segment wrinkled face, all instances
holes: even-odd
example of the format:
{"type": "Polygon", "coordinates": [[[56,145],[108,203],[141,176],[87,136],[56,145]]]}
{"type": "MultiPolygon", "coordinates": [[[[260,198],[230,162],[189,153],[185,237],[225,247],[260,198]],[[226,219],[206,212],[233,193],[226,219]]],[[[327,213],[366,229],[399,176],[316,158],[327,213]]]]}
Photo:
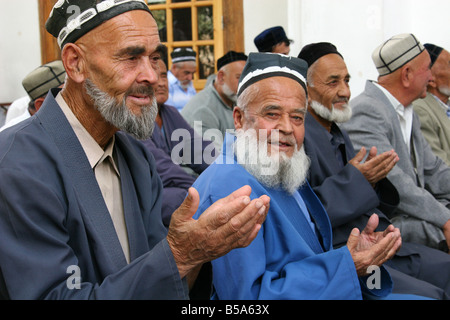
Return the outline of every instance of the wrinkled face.
{"type": "Polygon", "coordinates": [[[180,81],[181,85],[185,87],[189,85],[194,78],[194,76],[196,72],[196,62],[192,61],[185,61],[187,62],[182,62],[174,64],[172,70],[173,75],[180,81]]]}
{"type": "Polygon", "coordinates": [[[436,87],[440,93],[446,96],[450,96],[450,54],[447,50],[443,50],[435,62],[432,68],[432,73],[436,87]]]}
{"type": "Polygon", "coordinates": [[[322,57],[315,62],[310,70],[312,75],[311,79],[308,79],[308,99],[314,101],[318,102],[327,108],[331,111],[334,108],[338,110],[342,110],[345,108],[349,108],[348,103],[351,95],[349,86],[350,76],[344,61],[338,54],[329,54],[322,57]]]}
{"type": "Polygon", "coordinates": [[[430,80],[432,79],[431,74],[431,68],[430,70],[431,61],[430,57],[427,51],[425,49],[421,54],[411,61],[412,76],[413,76],[411,83],[411,89],[414,94],[415,98],[425,98],[427,93],[427,87],[430,80]]]}
{"type": "Polygon", "coordinates": [[[225,66],[224,71],[223,80],[224,82],[230,90],[232,92],[235,94],[237,93],[239,81],[241,75],[246,63],[245,61],[237,61],[230,63],[225,66]]]}
{"type": "Polygon", "coordinates": [[[153,86],[158,105],[162,105],[163,104],[167,101],[169,96],[168,83],[167,72],[167,68],[163,60],[158,61],[159,70],[158,75],[158,79],[157,83],[153,86]]]}
{"type": "Polygon", "coordinates": [[[276,152],[284,152],[289,158],[293,155],[295,150],[300,150],[303,144],[304,134],[304,120],[306,112],[306,96],[303,88],[297,81],[284,77],[272,77],[257,82],[245,90],[250,90],[252,86],[257,86],[258,94],[254,96],[243,112],[238,106],[234,111],[235,128],[246,130],[253,129],[257,132],[263,131],[267,137],[267,149],[269,154],[276,152]]]}
{"type": "Polygon", "coordinates": [[[114,98],[117,104],[124,102],[132,114],[139,116],[143,108],[151,105],[154,98],[152,86],[157,82],[160,56],[159,51],[160,43],[157,25],[155,21],[149,13],[141,10],[134,10],[112,18],[78,40],[77,44],[83,51],[86,57],[83,62],[87,65],[87,77],[98,89],[114,98]]]}

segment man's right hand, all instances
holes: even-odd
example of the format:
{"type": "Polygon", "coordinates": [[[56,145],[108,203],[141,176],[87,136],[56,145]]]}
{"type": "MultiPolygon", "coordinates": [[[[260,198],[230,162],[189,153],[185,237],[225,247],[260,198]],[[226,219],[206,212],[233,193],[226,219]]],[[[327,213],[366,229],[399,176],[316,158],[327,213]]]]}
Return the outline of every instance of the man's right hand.
{"type": "Polygon", "coordinates": [[[167,239],[178,267],[181,278],[183,278],[202,264],[220,257],[224,255],[233,249],[248,246],[256,237],[266,217],[271,199],[267,196],[262,196],[258,199],[250,200],[251,188],[245,185],[228,196],[217,201],[201,214],[198,220],[192,218],[198,208],[200,201],[198,191],[190,187],[187,197],[180,207],[173,213],[170,224],[167,239]]]}
{"type": "Polygon", "coordinates": [[[355,157],[348,162],[356,167],[365,177],[372,186],[373,186],[379,181],[387,176],[388,174],[399,160],[397,153],[393,150],[385,152],[377,156],[377,150],[375,146],[371,148],[365,162],[362,162],[367,153],[366,149],[362,147],[355,157]]]}
{"type": "Polygon", "coordinates": [[[402,243],[400,231],[392,225],[388,226],[385,231],[379,232],[375,232],[379,222],[379,218],[377,214],[373,214],[370,218],[364,230],[361,232],[356,228],[353,229],[347,241],[347,246],[353,259],[358,276],[362,276],[367,275],[367,268],[374,265],[380,266],[389,259],[391,259],[400,248],[402,243]]]}

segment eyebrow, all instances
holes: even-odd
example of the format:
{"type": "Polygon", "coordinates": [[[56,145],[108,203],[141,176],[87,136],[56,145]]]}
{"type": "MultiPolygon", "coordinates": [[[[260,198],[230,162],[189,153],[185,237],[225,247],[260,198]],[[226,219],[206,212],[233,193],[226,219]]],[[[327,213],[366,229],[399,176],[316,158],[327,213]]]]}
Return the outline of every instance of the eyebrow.
{"type": "MultiPolygon", "coordinates": [[[[261,111],[263,112],[273,110],[282,110],[284,109],[280,106],[276,105],[271,105],[264,107],[261,111]]],[[[290,113],[299,113],[306,114],[306,108],[297,108],[299,109],[295,109],[290,113]]]]}
{"type": "MultiPolygon", "coordinates": [[[[130,46],[117,51],[119,52],[115,55],[118,56],[130,56],[135,57],[141,55],[146,52],[146,48],[143,46],[130,46]]],[[[163,44],[159,44],[156,48],[154,52],[162,54],[164,49],[164,45],[163,44]]]]}
{"type": "MultiPolygon", "coordinates": [[[[338,75],[331,75],[326,79],[329,80],[338,80],[342,77],[338,75]]],[[[348,74],[343,77],[345,79],[349,79],[351,78],[350,74],[348,74]]]]}

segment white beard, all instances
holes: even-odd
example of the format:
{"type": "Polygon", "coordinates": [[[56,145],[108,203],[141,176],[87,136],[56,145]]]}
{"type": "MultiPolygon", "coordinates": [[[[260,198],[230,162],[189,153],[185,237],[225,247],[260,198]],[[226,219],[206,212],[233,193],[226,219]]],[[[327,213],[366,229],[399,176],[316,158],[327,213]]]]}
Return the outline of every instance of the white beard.
{"type": "Polygon", "coordinates": [[[438,89],[439,92],[444,95],[450,97],[450,87],[446,86],[440,86],[438,89]]]}
{"type": "Polygon", "coordinates": [[[316,114],[322,118],[331,122],[342,123],[346,122],[351,119],[352,114],[352,110],[350,106],[348,104],[344,105],[342,110],[338,109],[336,109],[333,104],[331,109],[332,110],[330,110],[320,103],[316,101],[313,100],[310,105],[310,107],[314,110],[316,114]]]}
{"type": "MultiPolygon", "coordinates": [[[[276,188],[280,187],[292,195],[301,186],[306,182],[306,178],[310,167],[310,159],[306,154],[303,145],[299,151],[296,144],[294,154],[290,157],[283,152],[279,152],[272,146],[270,155],[268,152],[267,135],[264,130],[259,130],[260,139],[258,142],[256,130],[251,129],[246,131],[240,130],[236,130],[236,140],[234,146],[234,151],[237,158],[237,162],[241,165],[260,182],[267,187],[276,188]]],[[[272,143],[278,142],[277,134],[272,133],[271,138],[272,143]]]]}
{"type": "Polygon", "coordinates": [[[233,91],[230,88],[225,82],[222,87],[223,93],[227,98],[235,104],[237,103],[237,94],[233,91]]]}

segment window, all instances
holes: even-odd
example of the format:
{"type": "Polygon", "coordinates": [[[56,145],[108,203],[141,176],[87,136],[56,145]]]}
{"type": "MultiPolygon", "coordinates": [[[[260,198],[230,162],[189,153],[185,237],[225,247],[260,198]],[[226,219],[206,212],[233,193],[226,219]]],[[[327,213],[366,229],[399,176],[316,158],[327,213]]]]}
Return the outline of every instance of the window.
{"type": "Polygon", "coordinates": [[[209,75],[216,73],[216,57],[220,57],[224,54],[223,41],[224,36],[223,33],[222,18],[223,14],[222,5],[222,0],[148,0],[149,6],[157,22],[160,34],[161,41],[168,47],[169,57],[169,68],[171,64],[170,53],[175,49],[181,47],[188,47],[194,50],[197,54],[197,72],[194,78],[194,86],[198,90],[203,88],[209,75]]]}
{"type": "MultiPolygon", "coordinates": [[[[194,85],[197,90],[201,90],[205,85],[207,77],[216,71],[216,60],[230,50],[244,52],[243,21],[243,0],[146,0],[158,24],[162,42],[167,45],[169,52],[178,47],[189,47],[197,51],[198,63],[197,73],[194,80],[194,85]]],[[[45,30],[45,23],[56,0],[38,0],[41,36],[42,65],[60,58],[60,51],[55,39],[45,30]]],[[[171,63],[169,56],[169,68],[171,63]]]]}

